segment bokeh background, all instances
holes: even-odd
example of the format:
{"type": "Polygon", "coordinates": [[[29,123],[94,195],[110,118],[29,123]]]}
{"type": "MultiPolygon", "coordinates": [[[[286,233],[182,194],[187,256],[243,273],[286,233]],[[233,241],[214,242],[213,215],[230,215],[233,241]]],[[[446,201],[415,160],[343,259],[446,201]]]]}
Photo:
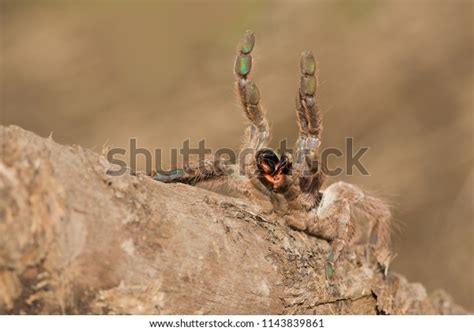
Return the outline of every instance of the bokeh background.
{"type": "MultiPolygon", "coordinates": [[[[1,1],[1,12],[1,124],[15,124],[46,137],[52,132],[55,140],[65,144],[77,144],[100,151],[104,145],[128,148],[129,138],[136,137],[140,147],[169,149],[178,146],[188,137],[195,146],[200,138],[205,138],[209,147],[238,147],[244,123],[233,89],[233,64],[236,44],[245,29],[252,29],[257,35],[254,72],[276,138],[287,137],[294,143],[296,132],[293,101],[298,82],[298,63],[300,51],[313,49],[320,63],[320,98],[324,115],[324,147],[343,147],[345,137],[354,137],[356,146],[370,146],[370,151],[363,160],[371,176],[341,176],[332,180],[347,180],[384,196],[393,206],[399,229],[394,235],[396,258],[391,269],[404,274],[411,280],[423,282],[429,289],[444,288],[469,310],[474,310],[473,209],[473,2],[467,1],[217,1],[1,1]]],[[[343,166],[343,162],[332,158],[331,166],[343,166]]]]}

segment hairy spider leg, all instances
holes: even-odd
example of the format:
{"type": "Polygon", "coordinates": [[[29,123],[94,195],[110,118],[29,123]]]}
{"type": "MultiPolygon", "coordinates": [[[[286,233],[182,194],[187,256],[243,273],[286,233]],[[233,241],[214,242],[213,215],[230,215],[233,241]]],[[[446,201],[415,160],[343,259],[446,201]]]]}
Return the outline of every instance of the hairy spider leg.
{"type": "Polygon", "coordinates": [[[156,171],[152,173],[152,178],[158,181],[166,183],[182,183],[190,185],[195,185],[200,182],[213,179],[221,178],[229,175],[232,173],[232,169],[225,160],[203,160],[203,161],[187,165],[182,168],[173,169],[169,171],[156,171]]]}
{"type": "Polygon", "coordinates": [[[252,57],[251,53],[255,44],[255,37],[252,31],[246,31],[243,38],[240,42],[238,49],[238,53],[235,60],[235,72],[237,80],[236,87],[244,113],[251,124],[246,130],[244,143],[242,149],[250,150],[249,156],[252,156],[245,161],[245,173],[251,176],[255,168],[255,155],[258,150],[266,146],[270,137],[270,132],[268,122],[265,116],[265,112],[260,103],[260,93],[256,84],[248,78],[252,68],[252,57]]]}
{"type": "Polygon", "coordinates": [[[318,198],[320,190],[325,179],[321,163],[319,157],[319,149],[321,141],[322,123],[317,97],[318,82],[316,73],[317,69],[317,64],[313,54],[309,51],[305,51],[301,53],[300,66],[300,84],[296,99],[296,108],[297,122],[299,129],[299,135],[296,144],[295,161],[297,173],[296,174],[299,178],[300,188],[303,194],[307,195],[307,200],[318,198]]]}

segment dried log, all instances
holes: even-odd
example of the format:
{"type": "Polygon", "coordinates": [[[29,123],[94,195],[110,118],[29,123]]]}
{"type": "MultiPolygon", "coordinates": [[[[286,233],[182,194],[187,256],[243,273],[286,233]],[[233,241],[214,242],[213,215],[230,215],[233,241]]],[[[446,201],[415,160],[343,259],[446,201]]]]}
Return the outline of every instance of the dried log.
{"type": "Polygon", "coordinates": [[[333,285],[327,283],[324,273],[324,263],[329,246],[327,242],[290,229],[274,216],[266,214],[252,202],[224,196],[191,186],[162,184],[142,175],[109,176],[107,172],[113,168],[103,156],[77,146],[63,146],[15,126],[0,127],[1,145],[0,184],[0,313],[17,314],[335,314],[451,314],[464,312],[444,291],[437,291],[429,295],[422,285],[409,283],[402,276],[392,273],[385,280],[373,261],[359,247],[349,250],[336,269],[337,277],[333,285]]]}

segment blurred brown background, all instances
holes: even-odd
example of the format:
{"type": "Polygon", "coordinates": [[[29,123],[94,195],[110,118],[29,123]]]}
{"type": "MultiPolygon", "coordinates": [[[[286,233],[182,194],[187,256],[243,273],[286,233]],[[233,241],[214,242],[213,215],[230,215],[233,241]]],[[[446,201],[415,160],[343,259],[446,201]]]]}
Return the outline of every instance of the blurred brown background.
{"type": "MultiPolygon", "coordinates": [[[[52,133],[56,141],[67,144],[74,143],[100,151],[104,144],[127,148],[129,137],[137,137],[139,146],[153,149],[179,147],[183,139],[190,138],[193,146],[204,137],[210,147],[238,147],[244,124],[233,90],[233,66],[235,46],[244,30],[251,29],[257,34],[254,73],[276,138],[287,137],[293,142],[296,136],[293,100],[297,88],[299,53],[305,49],[313,49],[320,63],[320,96],[325,119],[324,146],[344,147],[344,137],[354,137],[356,146],[370,146],[370,151],[363,160],[371,176],[339,177],[384,195],[391,203],[400,229],[394,237],[397,256],[392,270],[404,273],[410,280],[423,282],[429,289],[445,288],[465,307],[474,310],[473,207],[473,5],[471,1],[259,1],[5,1],[1,1],[1,123],[18,125],[44,136],[52,133]]],[[[335,158],[330,166],[339,165],[335,158]]]]}

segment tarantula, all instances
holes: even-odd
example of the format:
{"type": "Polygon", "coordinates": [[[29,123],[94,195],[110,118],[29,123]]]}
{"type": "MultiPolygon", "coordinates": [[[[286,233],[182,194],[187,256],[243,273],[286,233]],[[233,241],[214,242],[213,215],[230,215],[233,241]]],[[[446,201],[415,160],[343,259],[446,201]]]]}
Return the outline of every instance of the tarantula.
{"type": "Polygon", "coordinates": [[[237,166],[223,160],[204,161],[188,168],[157,172],[153,175],[156,180],[167,183],[178,182],[194,185],[213,182],[211,189],[218,190],[221,184],[232,190],[255,201],[266,200],[271,203],[272,211],[282,216],[290,227],[329,241],[331,245],[327,258],[325,272],[328,279],[332,279],[336,264],[345,246],[364,240],[368,249],[372,249],[377,261],[386,273],[391,258],[390,251],[390,211],[382,200],[365,194],[361,189],[348,183],[338,182],[322,190],[325,177],[320,158],[320,147],[322,126],[316,91],[317,91],[316,62],[310,50],[302,53],[300,63],[300,84],[296,99],[296,114],[299,130],[294,159],[287,152],[279,156],[272,150],[266,147],[270,137],[269,125],[260,102],[260,93],[255,83],[248,78],[252,67],[252,52],[255,42],[255,37],[251,31],[247,31],[239,45],[235,63],[236,87],[244,112],[251,125],[246,129],[245,140],[241,150],[250,151],[251,157],[242,158],[237,166]],[[363,212],[365,227],[356,225],[354,218],[354,211],[363,212]],[[241,176],[239,169],[243,169],[245,176],[241,176]]]}

